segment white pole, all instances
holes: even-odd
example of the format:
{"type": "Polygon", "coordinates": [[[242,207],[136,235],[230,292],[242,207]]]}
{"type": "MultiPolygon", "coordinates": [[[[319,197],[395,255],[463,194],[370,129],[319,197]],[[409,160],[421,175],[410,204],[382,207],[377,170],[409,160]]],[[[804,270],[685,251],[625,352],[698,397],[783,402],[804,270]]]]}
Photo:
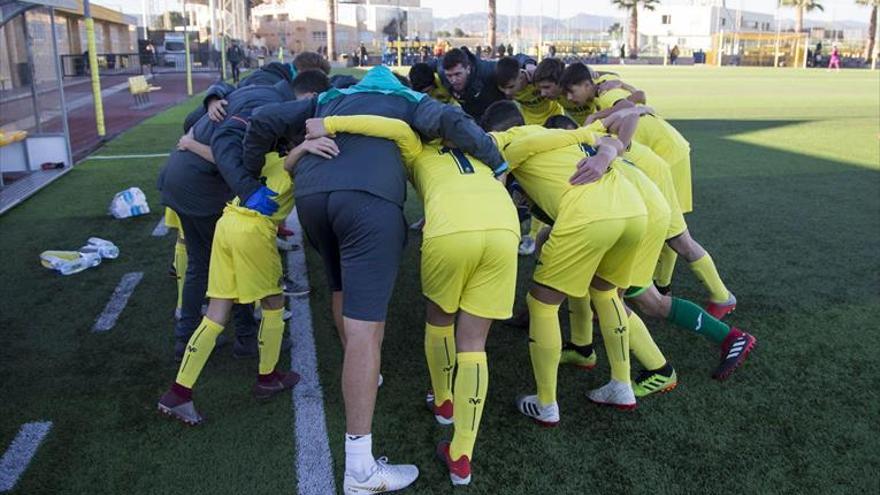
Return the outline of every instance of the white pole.
{"type": "Polygon", "coordinates": [[[216,0],[209,0],[210,20],[211,41],[211,45],[214,50],[218,49],[217,37],[216,24],[216,0]]]}
{"type": "Polygon", "coordinates": [[[144,39],[149,39],[148,34],[148,28],[149,30],[148,21],[148,0],[142,0],[142,20],[144,27],[144,39]]]}

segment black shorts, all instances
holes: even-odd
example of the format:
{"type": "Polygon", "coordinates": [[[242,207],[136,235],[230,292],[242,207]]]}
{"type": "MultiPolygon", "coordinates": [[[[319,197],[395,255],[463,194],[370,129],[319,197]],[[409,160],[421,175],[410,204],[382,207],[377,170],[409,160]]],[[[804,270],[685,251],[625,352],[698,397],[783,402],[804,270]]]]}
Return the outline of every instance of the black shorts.
{"type": "Polygon", "coordinates": [[[366,192],[345,190],[326,193],[318,193],[296,198],[297,213],[304,232],[311,245],[318,251],[322,258],[329,287],[334,291],[343,291],[343,315],[348,318],[365,321],[385,321],[407,233],[406,223],[401,206],[366,192]]]}

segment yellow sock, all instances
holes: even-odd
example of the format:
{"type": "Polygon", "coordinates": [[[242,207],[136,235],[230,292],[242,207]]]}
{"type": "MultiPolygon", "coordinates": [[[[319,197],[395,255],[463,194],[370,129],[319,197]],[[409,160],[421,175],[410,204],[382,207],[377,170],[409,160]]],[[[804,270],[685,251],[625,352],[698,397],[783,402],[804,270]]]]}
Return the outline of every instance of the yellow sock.
{"type": "Polygon", "coordinates": [[[724,284],[710,255],[708,254],[690,264],[691,269],[695,275],[703,284],[709,292],[711,301],[719,303],[725,302],[729,299],[730,293],[724,284]]]}
{"type": "Polygon", "coordinates": [[[632,312],[628,318],[628,330],[630,337],[630,346],[631,350],[643,368],[647,370],[656,370],[662,367],[666,364],[666,360],[662,353],[652,338],[644,322],[636,313],[632,312]]]}
{"type": "Polygon", "coordinates": [[[526,298],[529,311],[529,334],[530,340],[529,349],[532,366],[537,388],[538,401],[544,405],[556,402],[557,374],[561,353],[561,333],[558,316],[559,305],[546,304],[539,301],[528,294],[526,298]]]}
{"type": "Polygon", "coordinates": [[[453,325],[442,327],[432,325],[426,322],[424,347],[430,377],[436,405],[441,405],[447,400],[453,399],[453,375],[456,364],[456,351],[453,325]]]}
{"type": "Polygon", "coordinates": [[[188,260],[185,243],[182,238],[178,237],[175,247],[173,264],[176,272],[177,288],[177,308],[182,308],[182,298],[185,275],[188,264],[188,260]]]}
{"type": "Polygon", "coordinates": [[[591,345],[593,342],[593,315],[589,295],[581,298],[568,297],[568,301],[571,341],[574,345],[581,346],[591,345]]]}
{"type": "Polygon", "coordinates": [[[616,289],[604,291],[590,287],[590,295],[599,318],[599,323],[607,355],[611,369],[611,378],[624,383],[630,383],[629,338],[627,327],[627,316],[620,300],[616,289]]]}
{"type": "Polygon", "coordinates": [[[660,254],[654,274],[654,280],[658,285],[663,287],[668,286],[671,284],[675,266],[678,255],[668,244],[664,244],[660,254]]]}
{"type": "Polygon", "coordinates": [[[221,325],[204,317],[189,340],[176,379],[176,383],[188,388],[192,388],[198,378],[212,351],[215,345],[216,339],[225,328],[221,325]]]}
{"type": "Polygon", "coordinates": [[[284,308],[272,310],[263,308],[262,313],[262,318],[258,334],[259,356],[259,374],[264,375],[271,373],[275,370],[279,357],[284,329],[283,312],[284,308]]]}
{"type": "Polygon", "coordinates": [[[537,236],[541,229],[547,225],[545,224],[533,216],[532,217],[530,223],[529,237],[533,239],[537,239],[537,236]]]}
{"type": "Polygon", "coordinates": [[[464,352],[457,355],[457,369],[454,388],[454,432],[450,447],[450,457],[455,461],[464,455],[471,459],[486,399],[488,384],[488,370],[486,352],[464,352]]]}

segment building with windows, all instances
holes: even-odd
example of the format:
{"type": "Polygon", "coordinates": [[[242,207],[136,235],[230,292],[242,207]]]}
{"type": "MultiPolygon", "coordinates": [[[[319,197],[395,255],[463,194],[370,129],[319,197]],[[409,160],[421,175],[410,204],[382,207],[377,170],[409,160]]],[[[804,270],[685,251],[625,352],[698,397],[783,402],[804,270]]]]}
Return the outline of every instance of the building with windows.
{"type": "Polygon", "coordinates": [[[661,53],[667,48],[677,46],[683,51],[689,52],[699,50],[707,51],[712,49],[712,36],[722,31],[733,31],[753,33],[768,33],[775,32],[777,27],[774,15],[762,13],[739,10],[724,6],[725,2],[721,0],[667,0],[656,6],[654,11],[640,11],[639,25],[640,43],[646,51],[661,53]]]}
{"type": "MultiPolygon", "coordinates": [[[[33,9],[13,18],[0,29],[0,90],[30,85],[32,77],[37,84],[56,80],[52,48],[52,33],[48,9],[33,9]],[[28,69],[28,54],[29,50],[33,59],[33,76],[28,69]]],[[[91,13],[94,20],[96,46],[98,54],[129,54],[137,51],[136,18],[98,5],[91,5],[91,13]]],[[[82,13],[82,0],[71,0],[60,4],[65,6],[56,9],[56,22],[55,26],[59,55],[81,55],[87,47],[85,22],[82,13]]]]}
{"type": "MultiPolygon", "coordinates": [[[[398,25],[403,38],[413,38],[427,39],[433,30],[432,9],[423,7],[420,0],[338,0],[336,10],[336,53],[352,53],[363,42],[374,54],[388,37],[396,38],[398,25]]],[[[255,37],[255,43],[273,51],[282,46],[291,52],[314,51],[327,46],[327,25],[328,11],[326,2],[310,0],[270,0],[252,9],[251,14],[252,27],[255,37]]]]}

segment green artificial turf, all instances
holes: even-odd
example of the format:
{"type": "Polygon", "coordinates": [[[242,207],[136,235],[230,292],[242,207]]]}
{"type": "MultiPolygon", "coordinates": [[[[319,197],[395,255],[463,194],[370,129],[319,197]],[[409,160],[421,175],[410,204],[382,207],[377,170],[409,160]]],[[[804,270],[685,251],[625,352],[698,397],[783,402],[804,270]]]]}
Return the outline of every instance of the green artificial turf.
{"type": "MultiPolygon", "coordinates": [[[[460,493],[512,494],[527,493],[856,493],[876,489],[878,462],[878,332],[873,316],[880,311],[880,83],[878,73],[725,68],[624,66],[611,68],[648,94],[648,102],[691,141],[696,211],[687,217],[692,233],[711,253],[740,306],[729,321],[757,335],[758,345],[750,360],[724,384],[708,378],[719,357],[716,346],[659,321],[647,320],[654,337],[679,374],[680,386],[668,395],[644,398],[631,414],[589,405],[583,393],[605,382],[609,374],[600,345],[600,366],[591,372],[561,369],[559,391],[562,425],[550,430],[537,427],[514,411],[515,395],[534,392],[525,331],[496,324],[489,339],[490,389],[474,460],[474,482],[460,493]]],[[[233,361],[228,348],[218,350],[199,381],[195,399],[209,422],[192,430],[157,416],[154,403],[177,371],[171,356],[175,283],[168,275],[174,234],[159,239],[149,235],[162,213],[154,183],[163,158],[88,161],[0,219],[0,325],[5,337],[0,353],[0,451],[4,450],[24,422],[50,419],[55,425],[13,493],[294,493],[296,489],[293,420],[289,395],[261,406],[248,395],[257,361],[233,361]],[[44,249],[78,249],[90,235],[107,238],[120,245],[121,258],[65,278],[40,267],[37,256],[44,249]],[[91,334],[91,327],[122,275],[136,270],[145,274],[115,328],[107,334],[91,334]],[[132,185],[143,188],[154,211],[146,217],[115,221],[105,213],[112,194],[132,185]]],[[[389,314],[382,371],[385,377],[374,420],[374,453],[420,466],[421,476],[409,493],[450,493],[448,478],[433,458],[434,445],[451,431],[436,425],[423,406],[428,380],[422,353],[423,325],[418,273],[419,234],[411,234],[389,314]]],[[[341,353],[329,313],[329,299],[318,257],[309,249],[312,312],[330,439],[340,487],[344,427],[339,379],[341,353]]],[[[197,103],[189,102],[158,115],[112,141],[98,153],[108,155],[166,152],[178,140],[183,116],[197,103]]],[[[702,301],[704,292],[682,263],[673,282],[676,295],[702,301]]],[[[535,261],[520,257],[520,295],[535,261]]],[[[418,217],[421,207],[412,193],[406,210],[411,221],[418,217]]]]}

